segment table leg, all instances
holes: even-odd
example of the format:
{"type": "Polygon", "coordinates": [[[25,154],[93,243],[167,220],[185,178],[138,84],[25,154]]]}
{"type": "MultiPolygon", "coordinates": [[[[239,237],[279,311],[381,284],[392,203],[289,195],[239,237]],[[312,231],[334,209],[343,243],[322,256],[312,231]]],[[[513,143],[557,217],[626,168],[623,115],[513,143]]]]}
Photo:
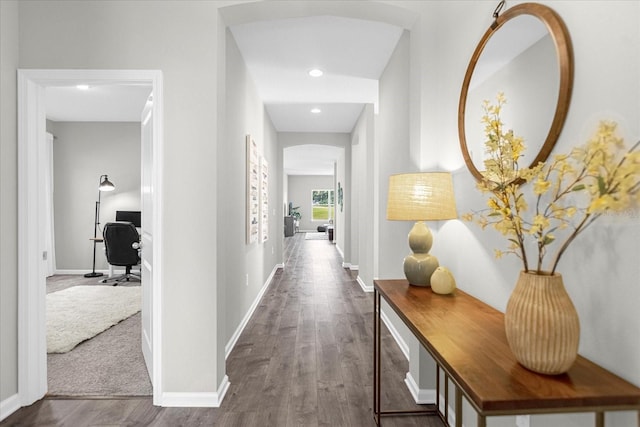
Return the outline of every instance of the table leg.
{"type": "Polygon", "coordinates": [[[598,427],[604,427],[604,413],[602,412],[596,412],[595,415],[595,426],[598,427]]]}
{"type": "Polygon", "coordinates": [[[379,291],[374,288],[374,309],[373,318],[374,322],[373,329],[373,345],[374,349],[373,354],[373,403],[374,421],[377,426],[380,426],[382,417],[385,416],[432,415],[439,416],[438,406],[429,404],[428,409],[414,410],[381,410],[381,331],[382,327],[381,306],[381,295],[379,291]]]}
{"type": "Polygon", "coordinates": [[[486,427],[486,417],[482,415],[478,414],[477,417],[477,427],[486,427]]]}
{"type": "Polygon", "coordinates": [[[439,402],[440,390],[440,369],[438,364],[436,364],[436,408],[441,414],[439,402]]]}
{"type": "Polygon", "coordinates": [[[374,289],[374,317],[373,332],[374,340],[373,344],[374,348],[373,375],[374,379],[373,404],[374,418],[376,425],[380,426],[380,416],[381,418],[380,409],[380,343],[381,339],[380,328],[380,295],[378,291],[374,289]]]}
{"type": "Polygon", "coordinates": [[[445,383],[444,384],[444,400],[445,408],[444,417],[446,421],[446,424],[448,427],[449,423],[449,416],[448,412],[449,404],[449,377],[445,372],[444,379],[445,383]]]}

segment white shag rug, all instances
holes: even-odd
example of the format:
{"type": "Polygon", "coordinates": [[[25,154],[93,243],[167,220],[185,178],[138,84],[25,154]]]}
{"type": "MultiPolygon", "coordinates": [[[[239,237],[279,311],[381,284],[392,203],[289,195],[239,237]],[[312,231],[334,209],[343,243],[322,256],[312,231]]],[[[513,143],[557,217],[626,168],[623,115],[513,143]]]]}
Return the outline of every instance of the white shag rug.
{"type": "Polygon", "coordinates": [[[81,342],[91,338],[141,310],[141,286],[128,287],[96,285],[92,286],[76,286],[60,291],[47,294],[46,299],[47,353],[64,353],[71,350],[81,342]]]}

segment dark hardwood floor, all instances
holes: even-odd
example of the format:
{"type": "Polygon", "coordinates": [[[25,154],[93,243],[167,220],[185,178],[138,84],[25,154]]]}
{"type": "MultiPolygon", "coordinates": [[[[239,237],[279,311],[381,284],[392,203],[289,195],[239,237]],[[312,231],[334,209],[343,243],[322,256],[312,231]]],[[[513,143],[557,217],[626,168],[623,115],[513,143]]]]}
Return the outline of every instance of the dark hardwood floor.
{"type": "MultiPolygon", "coordinates": [[[[2,422],[0,426],[246,426],[373,426],[372,405],[372,344],[373,296],[363,292],[355,280],[355,274],[341,267],[341,259],[334,245],[325,240],[304,240],[304,232],[285,239],[285,269],[277,273],[250,321],[226,362],[231,386],[220,408],[167,408],[153,407],[151,398],[61,399],[46,398],[18,411],[2,422]]],[[[388,331],[383,326],[382,335],[383,360],[382,369],[383,389],[382,408],[417,409],[404,383],[408,363],[388,331]]],[[[383,419],[383,426],[444,426],[438,417],[397,417],[383,419]]]]}

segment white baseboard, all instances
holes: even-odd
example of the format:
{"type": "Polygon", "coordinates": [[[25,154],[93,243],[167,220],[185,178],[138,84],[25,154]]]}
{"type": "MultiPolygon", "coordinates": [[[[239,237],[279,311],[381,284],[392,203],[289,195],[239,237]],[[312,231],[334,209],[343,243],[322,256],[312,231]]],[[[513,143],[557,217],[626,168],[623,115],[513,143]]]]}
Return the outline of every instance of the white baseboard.
{"type": "Polygon", "coordinates": [[[437,400],[436,397],[436,390],[432,389],[420,389],[418,385],[415,381],[410,372],[407,372],[405,380],[405,383],[414,399],[416,404],[435,404],[437,400]]]}
{"type": "Polygon", "coordinates": [[[166,392],[162,394],[162,407],[212,407],[216,408],[220,406],[228,390],[230,384],[227,376],[225,375],[217,391],[215,392],[195,392],[191,393],[187,392],[166,392]]]}
{"type": "MultiPolygon", "coordinates": [[[[92,270],[86,270],[64,269],[56,269],[54,274],[59,275],[84,275],[92,270]]],[[[124,267],[122,269],[118,267],[113,269],[113,274],[117,275],[126,273],[124,267]]],[[[110,275],[109,274],[109,270],[108,269],[104,270],[96,270],[96,272],[102,273],[106,276],[110,275]]],[[[139,266],[136,266],[131,269],[135,272],[139,272],[140,270],[139,266]]]]}
{"type": "Polygon", "coordinates": [[[381,318],[385,325],[386,325],[392,336],[400,348],[406,359],[410,362],[410,353],[409,348],[407,344],[401,336],[393,324],[384,311],[381,311],[381,318]]]}
{"type": "Polygon", "coordinates": [[[0,402],[0,422],[12,414],[16,411],[21,408],[20,399],[18,394],[15,394],[1,401],[0,402]]]}
{"type": "MultiPolygon", "coordinates": [[[[74,269],[56,269],[54,274],[59,275],[83,275],[89,272],[91,272],[91,269],[86,270],[84,269],[80,270],[74,269]]],[[[108,275],[109,271],[108,269],[102,270],[97,269],[96,272],[102,273],[106,275],[108,275]]]]}
{"type": "Polygon", "coordinates": [[[357,279],[357,282],[360,286],[364,292],[373,292],[374,289],[372,285],[367,285],[359,275],[358,275],[356,281],[357,279]]]}
{"type": "Polygon", "coordinates": [[[343,262],[342,265],[343,268],[348,269],[351,271],[358,271],[359,269],[358,265],[354,265],[349,263],[343,262]]]}
{"type": "Polygon", "coordinates": [[[263,286],[257,295],[250,307],[232,336],[228,342],[225,347],[225,360],[228,358],[235,345],[258,305],[261,299],[268,288],[275,274],[279,268],[284,268],[284,264],[277,264],[273,269],[263,286]]]}

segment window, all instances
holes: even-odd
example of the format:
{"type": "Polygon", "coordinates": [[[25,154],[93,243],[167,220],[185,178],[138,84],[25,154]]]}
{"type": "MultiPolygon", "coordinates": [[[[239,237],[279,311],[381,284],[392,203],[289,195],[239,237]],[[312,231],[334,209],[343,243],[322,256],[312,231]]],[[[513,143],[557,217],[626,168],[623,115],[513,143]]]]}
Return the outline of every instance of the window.
{"type": "Polygon", "coordinates": [[[312,221],[327,221],[334,218],[334,190],[312,190],[312,221]]]}

